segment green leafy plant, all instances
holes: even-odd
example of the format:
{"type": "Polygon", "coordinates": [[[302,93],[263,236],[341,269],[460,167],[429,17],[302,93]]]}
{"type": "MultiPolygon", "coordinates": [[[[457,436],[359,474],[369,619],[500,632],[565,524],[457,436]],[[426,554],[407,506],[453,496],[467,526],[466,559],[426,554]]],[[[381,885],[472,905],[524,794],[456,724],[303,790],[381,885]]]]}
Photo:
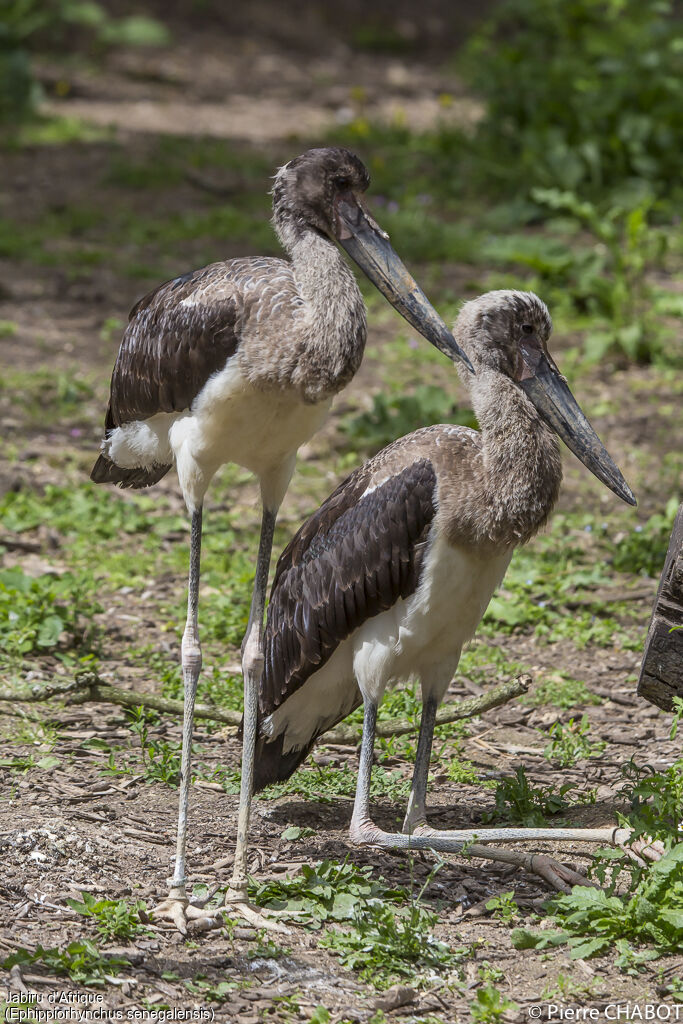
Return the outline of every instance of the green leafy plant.
{"type": "Polygon", "coordinates": [[[257,905],[291,918],[301,925],[316,929],[328,920],[341,921],[353,919],[357,909],[362,909],[372,900],[395,903],[408,898],[407,890],[387,886],[381,877],[376,879],[372,877],[372,870],[368,867],[358,868],[347,860],[341,863],[326,860],[313,867],[304,864],[298,875],[250,886],[250,896],[257,905]]]}
{"type": "Polygon", "coordinates": [[[216,983],[211,982],[201,975],[197,975],[191,980],[186,980],[185,985],[189,992],[200,997],[204,1000],[211,1002],[221,1003],[229,999],[238,987],[238,982],[234,981],[223,981],[216,983]]]}
{"type": "Polygon", "coordinates": [[[477,989],[475,998],[470,1004],[471,1019],[479,1024],[495,1024],[503,1018],[505,1014],[516,1011],[519,1007],[516,1003],[497,989],[490,981],[489,982],[477,989]]]}
{"type": "Polygon", "coordinates": [[[515,771],[515,775],[502,778],[496,785],[494,810],[483,813],[482,820],[488,822],[501,820],[515,822],[528,827],[542,827],[546,822],[546,818],[566,810],[572,805],[565,797],[573,788],[571,783],[563,784],[557,793],[553,787],[533,787],[529,780],[523,767],[519,766],[515,771]]]}
{"type": "Polygon", "coordinates": [[[651,200],[643,200],[634,206],[613,205],[603,210],[569,191],[539,188],[532,191],[533,200],[557,213],[568,214],[582,229],[592,233],[594,243],[591,249],[568,250],[564,268],[554,267],[552,284],[570,298],[576,310],[598,318],[598,322],[587,335],[585,350],[589,359],[598,361],[610,350],[623,353],[628,359],[642,363],[650,362],[662,354],[659,320],[653,313],[653,290],[648,275],[661,264],[667,248],[667,231],[650,225],[651,200]]]}
{"type": "Polygon", "coordinates": [[[572,717],[565,726],[558,721],[551,726],[549,733],[551,740],[544,750],[544,755],[548,760],[555,761],[562,767],[570,767],[576,764],[578,760],[598,756],[606,748],[606,742],[589,738],[590,724],[587,716],[583,715],[578,722],[572,717]]]}
{"type": "Polygon", "coordinates": [[[43,652],[57,648],[74,649],[81,653],[93,651],[97,632],[92,622],[93,616],[102,608],[89,596],[91,582],[84,577],[69,573],[46,573],[35,577],[29,576],[18,566],[0,571],[0,638],[5,656],[12,661],[34,652],[43,652]]]}
{"type": "Polygon", "coordinates": [[[519,913],[519,909],[515,901],[513,890],[493,897],[488,900],[486,904],[486,909],[492,912],[493,916],[505,924],[509,924],[519,913]]]}
{"type": "Polygon", "coordinates": [[[35,966],[49,973],[69,976],[74,982],[94,986],[104,986],[107,982],[107,975],[117,975],[120,969],[129,966],[129,961],[121,956],[101,955],[94,943],[86,939],[82,941],[74,941],[61,950],[57,947],[45,949],[41,944],[32,952],[22,947],[16,950],[1,963],[3,970],[9,970],[16,964],[23,966],[35,966]]]}
{"type": "Polygon", "coordinates": [[[673,140],[679,136],[683,106],[683,79],[680,73],[681,54],[673,3],[657,0],[507,0],[469,42],[463,68],[486,103],[486,112],[476,131],[475,144],[483,173],[503,189],[537,185],[597,191],[639,179],[661,193],[680,184],[673,140]]]}
{"type": "MultiPolygon", "coordinates": [[[[645,836],[669,846],[680,839],[680,825],[683,820],[683,754],[662,771],[656,771],[651,765],[639,766],[632,760],[622,766],[622,775],[627,781],[621,792],[630,802],[631,806],[625,821],[634,831],[636,837],[645,836]]],[[[675,736],[676,722],[672,728],[675,736]]]]}
{"type": "Polygon", "coordinates": [[[430,968],[442,971],[455,968],[469,950],[462,948],[453,951],[444,943],[436,939],[431,930],[437,919],[437,914],[424,908],[417,902],[406,909],[396,909],[380,900],[372,900],[354,910],[353,929],[341,931],[328,930],[319,943],[340,957],[342,964],[358,972],[361,978],[380,988],[387,987],[399,978],[411,977],[416,973],[430,968]]]}
{"type": "Polygon", "coordinates": [[[496,784],[493,780],[488,779],[482,780],[477,769],[471,761],[456,758],[449,761],[446,772],[449,780],[462,784],[473,785],[479,785],[485,788],[494,788],[496,784]]]}
{"type": "Polygon", "coordinates": [[[121,760],[112,751],[102,774],[120,775],[125,774],[141,774],[147,783],[162,782],[175,788],[179,785],[182,749],[180,744],[156,739],[151,739],[149,735],[149,726],[159,721],[158,714],[142,706],[125,710],[131,721],[131,729],[139,737],[142,766],[129,760],[121,760]]]}
{"type": "Polygon", "coordinates": [[[128,940],[145,931],[148,922],[145,902],[138,900],[131,905],[124,900],[97,899],[87,892],[81,891],[82,900],[67,899],[68,905],[79,914],[96,920],[98,936],[104,941],[115,939],[128,940]]]}
{"type": "Polygon", "coordinates": [[[636,526],[632,531],[621,537],[619,544],[615,546],[612,556],[612,564],[616,571],[641,574],[654,578],[659,578],[663,567],[672,528],[679,505],[679,498],[673,495],[667,502],[662,512],[653,514],[644,524],[636,526]]]}
{"type": "MultiPolygon", "coordinates": [[[[620,940],[653,947],[651,957],[683,953],[683,842],[669,850],[662,859],[651,865],[647,872],[643,872],[635,889],[625,896],[610,895],[602,889],[575,885],[570,894],[556,897],[551,904],[553,920],[561,927],[554,931],[533,932],[518,928],[512,932],[513,945],[518,949],[541,948],[567,943],[572,959],[585,958],[601,954],[612,948],[620,940]]],[[[633,959],[625,946],[620,946],[621,967],[633,966],[633,959]]]]}
{"type": "Polygon", "coordinates": [[[17,121],[28,116],[40,94],[30,68],[30,53],[38,51],[53,51],[58,45],[64,49],[74,47],[74,37],[79,41],[89,38],[101,45],[161,45],[168,41],[168,33],[161,23],[146,16],[137,15],[116,19],[111,17],[104,6],[94,0],[56,0],[50,3],[43,3],[39,0],[6,0],[0,32],[0,121],[17,121]]]}

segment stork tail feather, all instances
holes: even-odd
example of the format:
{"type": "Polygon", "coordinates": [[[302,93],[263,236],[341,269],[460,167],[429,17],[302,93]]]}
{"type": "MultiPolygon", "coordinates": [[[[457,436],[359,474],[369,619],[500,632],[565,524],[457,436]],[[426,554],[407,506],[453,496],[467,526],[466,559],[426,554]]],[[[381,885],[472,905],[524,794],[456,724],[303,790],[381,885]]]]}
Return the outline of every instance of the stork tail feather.
{"type": "Polygon", "coordinates": [[[254,793],[259,792],[268,786],[279,782],[283,782],[290,778],[307,757],[316,742],[317,735],[313,737],[309,743],[302,748],[283,753],[283,747],[284,733],[272,740],[262,736],[258,738],[256,747],[254,771],[254,793]]]}
{"type": "Polygon", "coordinates": [[[150,467],[122,468],[118,466],[105,455],[101,454],[98,458],[91,472],[91,480],[97,483],[114,483],[123,488],[130,488],[139,489],[150,486],[156,483],[171,469],[171,465],[154,465],[150,467]]]}

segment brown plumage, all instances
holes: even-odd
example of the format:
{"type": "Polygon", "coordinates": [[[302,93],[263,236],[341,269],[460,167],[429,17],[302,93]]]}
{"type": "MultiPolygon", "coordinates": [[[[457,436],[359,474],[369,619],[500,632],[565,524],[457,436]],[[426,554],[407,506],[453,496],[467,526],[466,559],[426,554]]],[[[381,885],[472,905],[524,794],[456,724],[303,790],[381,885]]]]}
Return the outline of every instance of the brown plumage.
{"type": "Polygon", "coordinates": [[[419,578],[423,551],[435,513],[436,478],[431,461],[418,458],[363,496],[373,477],[374,467],[365,466],[346,480],[296,534],[278,561],[267,617],[266,661],[260,695],[261,713],[270,714],[328,660],[336,647],[367,619],[373,617],[414,592],[419,578]]]}

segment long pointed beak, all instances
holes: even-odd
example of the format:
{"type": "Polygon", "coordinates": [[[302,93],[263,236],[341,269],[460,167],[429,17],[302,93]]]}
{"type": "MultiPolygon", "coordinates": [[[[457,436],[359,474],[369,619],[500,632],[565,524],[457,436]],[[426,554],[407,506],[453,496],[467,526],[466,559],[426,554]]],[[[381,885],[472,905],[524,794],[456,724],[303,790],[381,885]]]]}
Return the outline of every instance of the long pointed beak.
{"type": "Polygon", "coordinates": [[[336,221],[336,238],[352,258],[399,313],[420,333],[438,349],[452,360],[459,359],[470,371],[474,371],[469,359],[457,343],[446,325],[432,306],[389,242],[389,237],[360,205],[352,192],[339,193],[335,203],[336,221]]]}
{"type": "Polygon", "coordinates": [[[637,502],[631,490],[581,409],[561,374],[547,354],[535,346],[527,353],[522,345],[523,359],[522,377],[518,382],[543,419],[559,436],[584,465],[602,482],[627,504],[635,506],[637,502]]]}

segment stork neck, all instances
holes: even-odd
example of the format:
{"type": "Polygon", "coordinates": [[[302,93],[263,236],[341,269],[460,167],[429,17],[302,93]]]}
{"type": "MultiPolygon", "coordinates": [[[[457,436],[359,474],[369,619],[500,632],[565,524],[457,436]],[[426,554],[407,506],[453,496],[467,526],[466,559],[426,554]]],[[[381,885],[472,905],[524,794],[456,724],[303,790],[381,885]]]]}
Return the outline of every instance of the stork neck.
{"type": "Polygon", "coordinates": [[[545,523],[557,499],[562,475],[559,446],[555,437],[526,396],[513,382],[503,375],[489,371],[481,371],[471,383],[473,407],[481,428],[483,474],[482,485],[485,491],[485,501],[481,502],[490,517],[486,531],[492,539],[508,537],[515,544],[526,542],[545,523]]]}
{"type": "Polygon", "coordinates": [[[360,366],[366,339],[366,314],[363,299],[353,274],[333,241],[309,229],[299,231],[292,237],[282,236],[291,259],[298,290],[304,303],[305,315],[302,338],[306,358],[300,360],[296,370],[296,382],[306,401],[316,402],[331,397],[348,383],[360,366]]]}
{"type": "Polygon", "coordinates": [[[360,292],[351,271],[337,246],[329,238],[311,230],[306,230],[298,235],[288,249],[300,293],[304,299],[313,309],[325,311],[339,292],[348,303],[349,290],[356,293],[360,299],[360,292]]]}

